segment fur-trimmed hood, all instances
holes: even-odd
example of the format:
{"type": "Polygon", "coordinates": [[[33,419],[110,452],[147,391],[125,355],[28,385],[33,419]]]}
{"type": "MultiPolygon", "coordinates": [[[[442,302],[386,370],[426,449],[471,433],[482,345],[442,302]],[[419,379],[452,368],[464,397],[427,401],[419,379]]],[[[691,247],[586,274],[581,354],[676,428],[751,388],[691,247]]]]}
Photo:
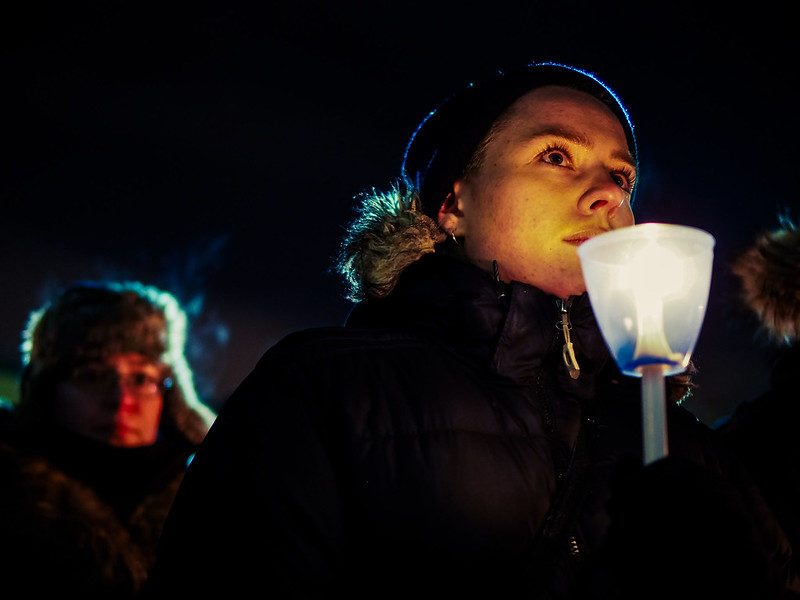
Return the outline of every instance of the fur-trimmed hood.
{"type": "Polygon", "coordinates": [[[3,482],[3,492],[0,496],[0,536],[3,542],[0,552],[0,576],[8,589],[26,589],[34,596],[58,592],[88,598],[104,597],[133,598],[138,594],[154,561],[156,546],[165,520],[183,476],[185,459],[175,454],[172,466],[165,465],[158,482],[135,500],[131,506],[122,513],[86,482],[58,467],[52,458],[2,443],[0,447],[0,476],[3,482]]]}
{"type": "Polygon", "coordinates": [[[742,302],[757,315],[764,330],[772,340],[782,344],[794,344],[800,339],[800,230],[786,218],[781,218],[781,225],[778,229],[759,235],[754,244],[739,256],[733,264],[733,272],[741,281],[742,302]]]}
{"type": "Polygon", "coordinates": [[[391,292],[403,270],[423,256],[435,251],[435,244],[445,239],[445,233],[421,208],[418,191],[405,183],[396,183],[386,193],[375,190],[361,195],[356,217],[349,225],[338,256],[336,266],[344,278],[347,286],[347,297],[354,302],[369,298],[380,298],[391,292]]]}

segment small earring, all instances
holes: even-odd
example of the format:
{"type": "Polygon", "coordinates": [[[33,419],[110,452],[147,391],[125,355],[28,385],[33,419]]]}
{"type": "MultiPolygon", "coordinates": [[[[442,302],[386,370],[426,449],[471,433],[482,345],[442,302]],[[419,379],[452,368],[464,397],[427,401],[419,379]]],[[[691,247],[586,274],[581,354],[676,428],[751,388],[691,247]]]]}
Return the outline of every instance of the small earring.
{"type": "Polygon", "coordinates": [[[455,235],[456,227],[454,227],[448,232],[454,243],[458,245],[458,242],[455,235]]]}

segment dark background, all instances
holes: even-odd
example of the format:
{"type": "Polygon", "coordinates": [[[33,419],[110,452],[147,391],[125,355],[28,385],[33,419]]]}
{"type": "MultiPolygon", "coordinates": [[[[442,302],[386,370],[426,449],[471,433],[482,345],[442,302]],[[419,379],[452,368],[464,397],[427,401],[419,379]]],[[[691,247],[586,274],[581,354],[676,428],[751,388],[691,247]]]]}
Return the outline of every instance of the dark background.
{"type": "Polygon", "coordinates": [[[19,340],[28,314],[60,286],[78,278],[134,279],[171,289],[194,315],[189,352],[202,396],[217,408],[272,343],[297,328],[341,323],[350,308],[338,279],[328,271],[357,194],[373,187],[385,189],[398,174],[405,143],[421,118],[449,93],[492,72],[535,60],[561,60],[593,71],[615,88],[631,110],[639,137],[643,169],[637,209],[637,220],[677,223],[704,228],[716,237],[715,270],[707,316],[695,354],[699,387],[688,408],[709,424],[767,386],[768,353],[750,318],[737,309],[735,282],[727,271],[729,261],[762,229],[775,227],[777,211],[797,205],[798,149],[796,38],[788,14],[768,3],[720,7],[701,3],[495,2],[260,3],[215,5],[108,1],[101,3],[28,3],[0,16],[0,148],[0,275],[3,287],[0,321],[0,361],[13,381],[19,369],[19,340]]]}

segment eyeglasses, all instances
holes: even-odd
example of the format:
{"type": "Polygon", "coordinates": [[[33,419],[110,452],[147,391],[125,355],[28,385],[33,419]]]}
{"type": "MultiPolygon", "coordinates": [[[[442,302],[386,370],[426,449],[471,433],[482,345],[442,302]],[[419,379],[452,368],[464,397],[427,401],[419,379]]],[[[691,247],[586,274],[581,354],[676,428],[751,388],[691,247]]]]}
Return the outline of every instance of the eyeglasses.
{"type": "Polygon", "coordinates": [[[153,399],[172,386],[171,378],[156,377],[144,370],[138,370],[128,373],[119,373],[116,369],[100,366],[88,365],[77,369],[73,372],[69,379],[74,385],[87,393],[95,395],[112,395],[123,388],[136,397],[142,399],[153,399]]]}

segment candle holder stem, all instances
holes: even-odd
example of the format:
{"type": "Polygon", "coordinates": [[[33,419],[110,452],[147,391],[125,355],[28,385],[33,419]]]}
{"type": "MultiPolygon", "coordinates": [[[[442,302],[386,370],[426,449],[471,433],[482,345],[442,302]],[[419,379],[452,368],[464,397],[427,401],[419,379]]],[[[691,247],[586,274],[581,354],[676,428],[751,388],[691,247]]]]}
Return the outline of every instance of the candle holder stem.
{"type": "Polygon", "coordinates": [[[640,366],[642,377],[642,415],[644,464],[647,465],[668,455],[668,447],[666,423],[666,412],[664,366],[659,364],[640,366]]]}

